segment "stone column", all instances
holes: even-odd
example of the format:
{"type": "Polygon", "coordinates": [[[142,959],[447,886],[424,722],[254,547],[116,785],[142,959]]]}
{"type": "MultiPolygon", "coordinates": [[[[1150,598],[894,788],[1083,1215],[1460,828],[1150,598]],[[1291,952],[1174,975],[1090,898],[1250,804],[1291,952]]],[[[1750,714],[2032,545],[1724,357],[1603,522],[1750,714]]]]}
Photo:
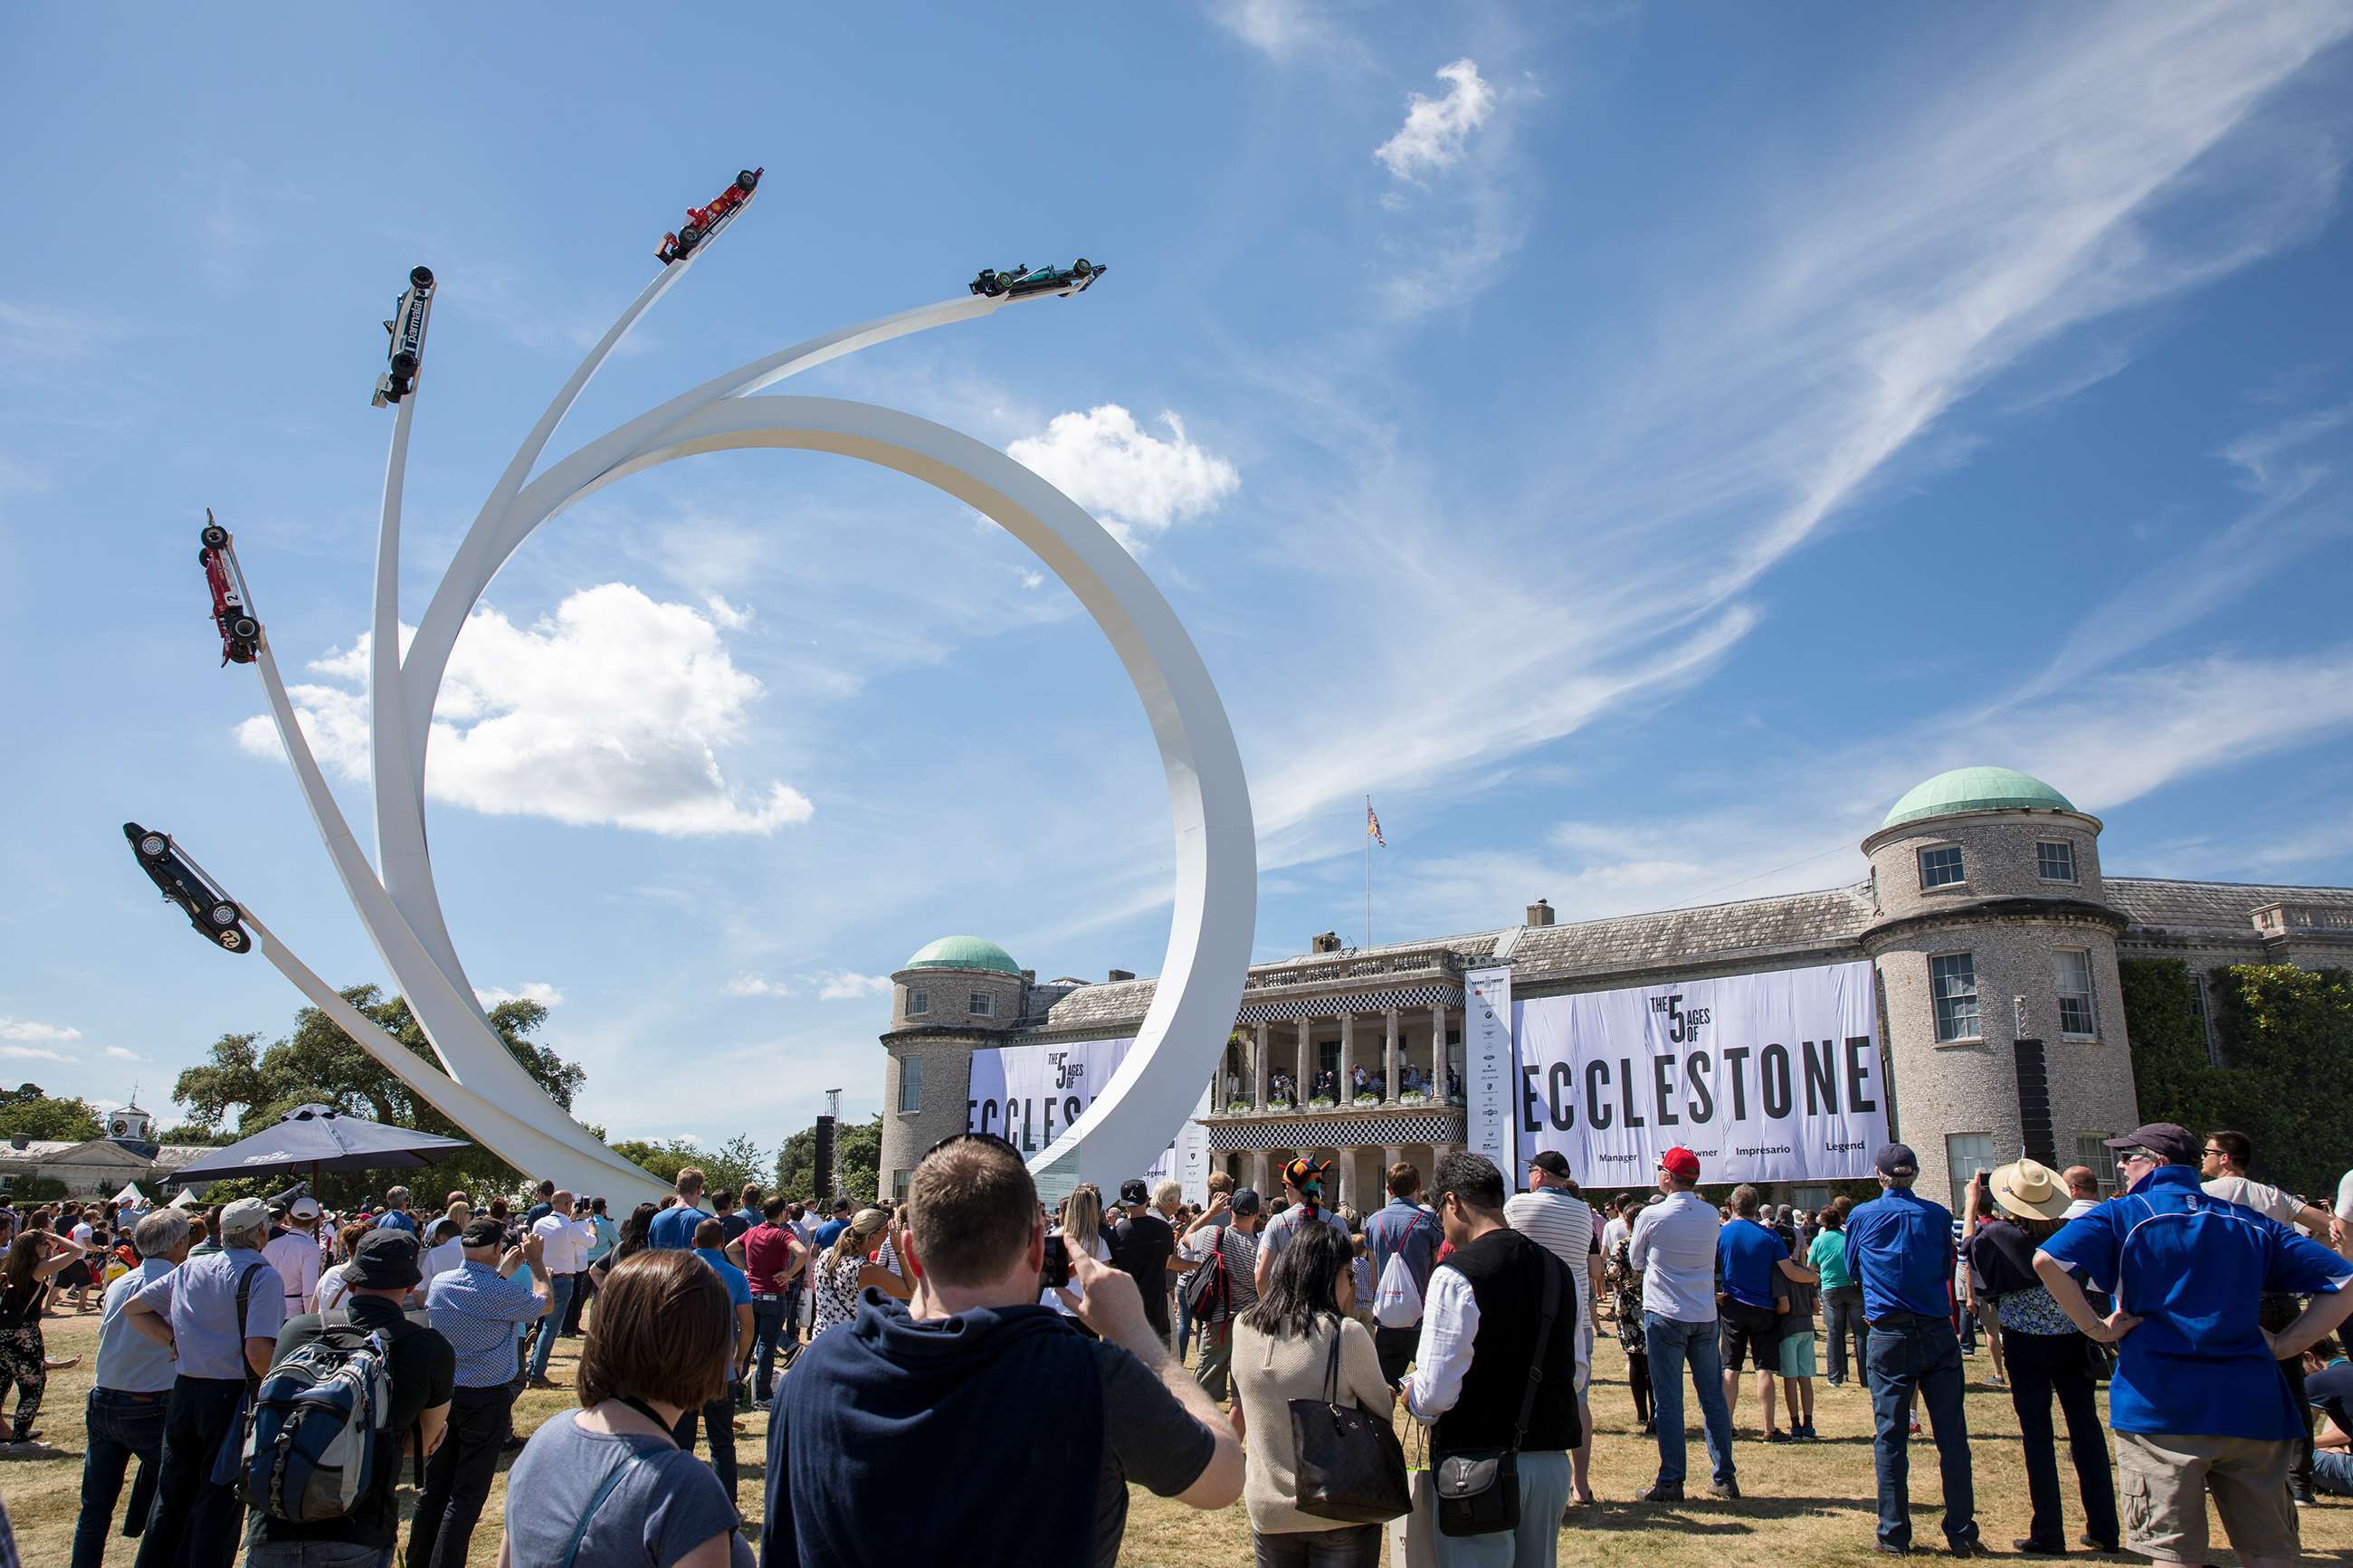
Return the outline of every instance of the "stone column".
{"type": "Polygon", "coordinates": [[[1340,1030],[1337,1101],[1344,1106],[1349,1104],[1354,1093],[1351,1079],[1355,1060],[1354,1027],[1355,1015],[1354,1011],[1345,1011],[1339,1016],[1340,1030]]]}
{"type": "Polygon", "coordinates": [[[1251,1100],[1255,1109],[1262,1111],[1267,1110],[1271,1065],[1271,1025],[1264,1020],[1255,1025],[1254,1046],[1251,1068],[1252,1085],[1251,1100]]]}
{"type": "Polygon", "coordinates": [[[1268,1151],[1261,1149],[1250,1152],[1250,1167],[1252,1177],[1250,1184],[1263,1196],[1267,1193],[1270,1175],[1270,1163],[1268,1151]]]}
{"type": "Polygon", "coordinates": [[[1385,1100],[1393,1104],[1398,1097],[1401,1058],[1401,1016],[1399,1009],[1393,1007],[1384,1010],[1385,1043],[1385,1100]]]}
{"type": "Polygon", "coordinates": [[[1297,1062],[1295,1080],[1295,1095],[1298,1105],[1303,1108],[1311,1091],[1314,1069],[1313,1036],[1315,1019],[1303,1017],[1297,1024],[1297,1062]]]}
{"type": "Polygon", "coordinates": [[[1430,1070],[1431,1086],[1430,1098],[1433,1102],[1443,1102],[1443,1070],[1448,1007],[1442,1003],[1431,1005],[1433,1037],[1430,1050],[1430,1070]]]}
{"type": "Polygon", "coordinates": [[[1404,1157],[1403,1147],[1398,1145],[1385,1145],[1382,1150],[1383,1161],[1381,1170],[1377,1174],[1375,1207],[1384,1205],[1388,1200],[1386,1184],[1388,1169],[1402,1161],[1404,1157]]]}

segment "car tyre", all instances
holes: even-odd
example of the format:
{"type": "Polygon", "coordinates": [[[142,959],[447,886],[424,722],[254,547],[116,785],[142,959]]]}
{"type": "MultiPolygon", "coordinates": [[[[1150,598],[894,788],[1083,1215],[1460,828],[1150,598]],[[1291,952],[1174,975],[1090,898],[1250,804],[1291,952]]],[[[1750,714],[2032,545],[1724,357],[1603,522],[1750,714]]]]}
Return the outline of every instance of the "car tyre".
{"type": "Polygon", "coordinates": [[[207,911],[207,917],[215,926],[226,929],[235,927],[239,918],[239,910],[234,903],[227,900],[221,900],[211,905],[207,911]]]}
{"type": "Polygon", "coordinates": [[[151,832],[142,835],[137,842],[137,851],[143,858],[160,860],[169,852],[170,841],[167,835],[151,832]]]}
{"type": "Polygon", "coordinates": [[[200,531],[200,541],[206,548],[216,550],[226,547],[230,540],[227,531],[216,524],[207,524],[200,531]]]}
{"type": "Polygon", "coordinates": [[[736,186],[748,194],[755,189],[760,176],[757,171],[745,169],[740,170],[735,181],[736,186]]]}
{"type": "Polygon", "coordinates": [[[1085,258],[1082,257],[1075,260],[1072,269],[1073,276],[1082,279],[1091,276],[1093,268],[1085,258]]]}
{"type": "Polygon", "coordinates": [[[237,642],[250,644],[258,637],[260,629],[258,621],[249,616],[239,616],[232,618],[229,628],[232,638],[237,642]]]}
{"type": "Polygon", "coordinates": [[[680,231],[677,251],[681,258],[689,254],[703,237],[705,232],[701,226],[691,225],[680,231]]]}
{"type": "Polygon", "coordinates": [[[409,278],[413,287],[421,290],[428,290],[435,285],[435,277],[429,268],[420,265],[412,268],[409,278]]]}

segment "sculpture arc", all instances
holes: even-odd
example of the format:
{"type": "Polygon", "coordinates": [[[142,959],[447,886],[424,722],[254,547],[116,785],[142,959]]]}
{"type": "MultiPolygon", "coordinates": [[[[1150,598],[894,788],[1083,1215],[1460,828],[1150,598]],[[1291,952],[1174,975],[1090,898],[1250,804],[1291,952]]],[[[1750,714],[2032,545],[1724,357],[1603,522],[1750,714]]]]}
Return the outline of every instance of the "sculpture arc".
{"type": "Polygon", "coordinates": [[[1169,944],[1152,1005],[1122,1068],[1078,1121],[1030,1162],[1044,1188],[1063,1190],[1079,1181],[1115,1182],[1146,1166],[1193,1109],[1230,1032],[1254,935],[1256,855],[1253,818],[1237,743],[1205,665],[1170,605],[1131,556],[1092,517],[1038,475],[998,450],[939,425],[894,410],[836,399],[773,395],[729,399],[678,423],[662,440],[602,472],[565,504],[629,475],[696,453],[763,447],[832,452],[910,475],[964,501],[1019,538],[1071,591],[1109,638],[1140,698],[1163,760],[1175,832],[1176,879],[1169,944]]]}

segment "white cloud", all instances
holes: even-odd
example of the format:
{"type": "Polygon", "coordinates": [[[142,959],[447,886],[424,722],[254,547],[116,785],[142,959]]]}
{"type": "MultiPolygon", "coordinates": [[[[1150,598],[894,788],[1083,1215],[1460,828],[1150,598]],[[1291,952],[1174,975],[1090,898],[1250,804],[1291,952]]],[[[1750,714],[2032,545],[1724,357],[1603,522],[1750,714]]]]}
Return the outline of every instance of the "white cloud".
{"type": "Polygon", "coordinates": [[[475,988],[475,995],[483,1007],[490,1008],[505,1002],[520,1000],[533,1002],[550,1009],[559,1005],[565,1001],[564,994],[558,987],[548,982],[528,982],[514,989],[494,986],[475,988]]]}
{"type": "Polygon", "coordinates": [[[1317,0],[1217,0],[1210,11],[1215,21],[1249,45],[1278,62],[1287,61],[1312,48],[1327,51],[1349,43],[1317,0]]]}
{"type": "Polygon", "coordinates": [[[726,984],[725,990],[730,996],[780,998],[794,996],[795,991],[791,985],[746,973],[738,975],[726,984]]]}
{"type": "MultiPolygon", "coordinates": [[[[806,795],[778,781],[748,795],[728,781],[719,750],[742,739],[763,684],[733,665],[712,619],[690,605],[659,603],[627,584],[607,584],[572,594],[550,617],[519,627],[493,608],[477,612],[456,645],[437,715],[427,779],[429,797],[491,815],[535,815],[575,826],[610,825],[674,837],[766,833],[808,820],[815,810],[806,795]]],[[[299,685],[289,691],[322,763],[351,781],[368,777],[365,636],[357,644],[311,664],[313,672],[363,688],[299,685]]],[[[269,719],[257,715],[237,729],[239,743],[257,755],[278,756],[280,744],[269,719]]]]}
{"type": "Polygon", "coordinates": [[[736,607],[716,592],[705,595],[705,605],[715,624],[724,630],[740,630],[749,626],[754,617],[750,611],[736,607]]]}
{"type": "Polygon", "coordinates": [[[15,1045],[0,1046],[0,1058],[17,1060],[39,1060],[63,1063],[71,1059],[61,1053],[45,1048],[15,1045]]]}
{"type": "Polygon", "coordinates": [[[132,1062],[145,1062],[151,1058],[128,1048],[117,1046],[110,1046],[103,1048],[102,1054],[110,1058],[132,1062]]]}
{"type": "Polygon", "coordinates": [[[892,983],[888,975],[869,975],[845,971],[828,971],[807,978],[817,984],[818,999],[824,1001],[860,999],[884,995],[890,992],[892,983]]]}
{"type": "Polygon", "coordinates": [[[1419,92],[1409,94],[1407,117],[1398,131],[1372,153],[1397,179],[1419,184],[1422,176],[1450,170],[1461,161],[1470,136],[1489,120],[1497,97],[1472,60],[1465,57],[1440,68],[1435,75],[1449,85],[1441,97],[1433,99],[1419,92]]]}
{"type": "Polygon", "coordinates": [[[1117,405],[1102,405],[1087,411],[1058,414],[1041,435],[1016,439],[1006,450],[1099,518],[1133,550],[1141,532],[1156,532],[1213,510],[1240,487],[1240,477],[1232,463],[1206,450],[1188,437],[1179,416],[1165,411],[1159,419],[1169,434],[1166,440],[1142,428],[1129,410],[1117,405]]]}
{"type": "Polygon", "coordinates": [[[47,1041],[68,1042],[81,1038],[79,1028],[56,1026],[41,1022],[0,1016],[0,1039],[22,1041],[47,1041]]]}

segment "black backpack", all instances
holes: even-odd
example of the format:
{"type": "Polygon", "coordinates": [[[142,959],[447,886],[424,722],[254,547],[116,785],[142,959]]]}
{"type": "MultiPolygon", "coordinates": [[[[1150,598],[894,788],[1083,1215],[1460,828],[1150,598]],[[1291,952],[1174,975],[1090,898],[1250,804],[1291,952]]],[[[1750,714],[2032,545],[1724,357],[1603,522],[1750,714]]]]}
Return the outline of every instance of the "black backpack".
{"type": "Polygon", "coordinates": [[[1230,1313],[1233,1291],[1223,1247],[1228,1225],[1221,1224],[1216,1227],[1219,1234],[1210,1258],[1196,1269],[1185,1287],[1185,1304],[1193,1320],[1198,1322],[1217,1322],[1230,1313]]]}

